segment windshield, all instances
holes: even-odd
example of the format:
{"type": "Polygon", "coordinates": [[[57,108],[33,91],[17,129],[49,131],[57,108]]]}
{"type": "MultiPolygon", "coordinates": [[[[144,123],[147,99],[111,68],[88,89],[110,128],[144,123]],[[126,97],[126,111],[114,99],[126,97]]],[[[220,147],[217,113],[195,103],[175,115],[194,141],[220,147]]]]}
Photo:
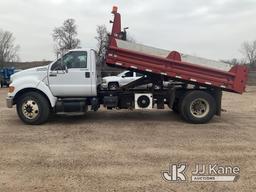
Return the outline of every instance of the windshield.
{"type": "Polygon", "coordinates": [[[116,76],[120,77],[124,76],[126,72],[127,72],[129,71],[125,71],[121,73],[116,76]]]}

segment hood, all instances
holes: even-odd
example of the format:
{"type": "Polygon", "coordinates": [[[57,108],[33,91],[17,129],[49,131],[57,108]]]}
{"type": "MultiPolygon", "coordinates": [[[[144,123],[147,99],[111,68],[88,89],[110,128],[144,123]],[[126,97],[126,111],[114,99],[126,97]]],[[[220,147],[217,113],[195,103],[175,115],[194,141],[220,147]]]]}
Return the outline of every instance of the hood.
{"type": "Polygon", "coordinates": [[[103,79],[116,78],[118,76],[105,76],[107,77],[103,77],[103,79]]]}
{"type": "Polygon", "coordinates": [[[107,77],[103,77],[103,79],[108,80],[113,80],[116,79],[114,80],[120,79],[123,77],[113,76],[105,76],[107,77]]]}
{"type": "Polygon", "coordinates": [[[36,76],[44,78],[47,74],[48,66],[50,65],[48,65],[44,66],[36,67],[20,71],[11,75],[11,82],[12,82],[17,79],[22,77],[26,77],[32,75],[32,76],[36,76]]]}

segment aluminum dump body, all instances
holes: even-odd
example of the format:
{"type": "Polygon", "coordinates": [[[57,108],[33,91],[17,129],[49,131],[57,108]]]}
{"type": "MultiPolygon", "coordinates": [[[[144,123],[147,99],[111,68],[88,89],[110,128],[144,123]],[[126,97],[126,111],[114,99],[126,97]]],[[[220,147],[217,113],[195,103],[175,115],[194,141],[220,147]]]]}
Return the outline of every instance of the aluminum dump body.
{"type": "Polygon", "coordinates": [[[248,71],[246,65],[241,65],[231,66],[225,63],[202,58],[184,54],[174,51],[169,51],[152,47],[121,40],[122,31],[121,33],[121,17],[117,10],[113,10],[114,18],[112,33],[110,37],[110,41],[106,58],[107,65],[120,67],[127,69],[140,71],[141,73],[145,72],[163,75],[176,80],[204,86],[219,88],[226,91],[241,93],[245,91],[248,71]]]}

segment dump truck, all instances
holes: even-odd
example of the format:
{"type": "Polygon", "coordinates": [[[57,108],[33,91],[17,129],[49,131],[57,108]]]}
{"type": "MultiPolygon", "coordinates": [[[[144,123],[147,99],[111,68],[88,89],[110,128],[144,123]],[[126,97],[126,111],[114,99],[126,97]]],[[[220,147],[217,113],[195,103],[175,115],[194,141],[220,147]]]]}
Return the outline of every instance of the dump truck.
{"type": "Polygon", "coordinates": [[[12,75],[7,98],[7,106],[11,108],[16,105],[18,115],[23,122],[29,124],[41,124],[46,122],[51,114],[56,113],[85,112],[89,110],[96,111],[103,107],[112,110],[126,109],[135,111],[140,110],[148,110],[157,109],[162,110],[168,107],[178,114],[187,122],[197,124],[206,123],[212,119],[215,115],[221,116],[221,106],[222,92],[224,91],[242,94],[245,90],[248,71],[246,65],[241,65],[229,66],[228,64],[220,62],[184,54],[177,51],[169,51],[126,41],[126,29],[122,30],[121,21],[121,14],[118,12],[117,7],[113,7],[112,13],[114,17],[112,21],[112,30],[109,36],[109,42],[106,55],[106,62],[109,66],[116,67],[142,74],[141,78],[131,82],[114,90],[105,89],[101,89],[102,78],[96,51],[92,49],[76,49],[68,51],[65,55],[46,66],[32,68],[12,75]],[[168,86],[163,86],[163,82],[170,82],[168,86]],[[141,86],[150,84],[153,86],[141,86]],[[137,87],[146,87],[140,89],[137,87]]]}

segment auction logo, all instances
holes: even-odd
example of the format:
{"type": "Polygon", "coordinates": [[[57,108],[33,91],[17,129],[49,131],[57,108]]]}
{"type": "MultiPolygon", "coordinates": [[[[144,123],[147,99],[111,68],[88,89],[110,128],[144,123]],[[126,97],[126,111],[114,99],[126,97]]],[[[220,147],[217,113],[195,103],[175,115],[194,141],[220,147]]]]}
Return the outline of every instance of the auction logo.
{"type": "Polygon", "coordinates": [[[186,177],[185,172],[187,166],[185,165],[187,164],[181,163],[179,164],[172,164],[169,166],[169,170],[167,171],[162,171],[162,177],[165,179],[163,180],[170,181],[186,181],[186,177]]]}
{"type": "MultiPolygon", "coordinates": [[[[237,166],[232,166],[226,165],[224,166],[216,164],[208,164],[210,165],[202,164],[195,164],[194,168],[191,172],[191,181],[194,182],[236,182],[239,178],[240,168],[237,166]]],[[[187,172],[188,165],[184,163],[180,163],[178,164],[170,164],[168,170],[162,171],[162,174],[161,172],[162,177],[165,181],[178,182],[186,182],[187,180],[186,172],[187,172]]]]}

